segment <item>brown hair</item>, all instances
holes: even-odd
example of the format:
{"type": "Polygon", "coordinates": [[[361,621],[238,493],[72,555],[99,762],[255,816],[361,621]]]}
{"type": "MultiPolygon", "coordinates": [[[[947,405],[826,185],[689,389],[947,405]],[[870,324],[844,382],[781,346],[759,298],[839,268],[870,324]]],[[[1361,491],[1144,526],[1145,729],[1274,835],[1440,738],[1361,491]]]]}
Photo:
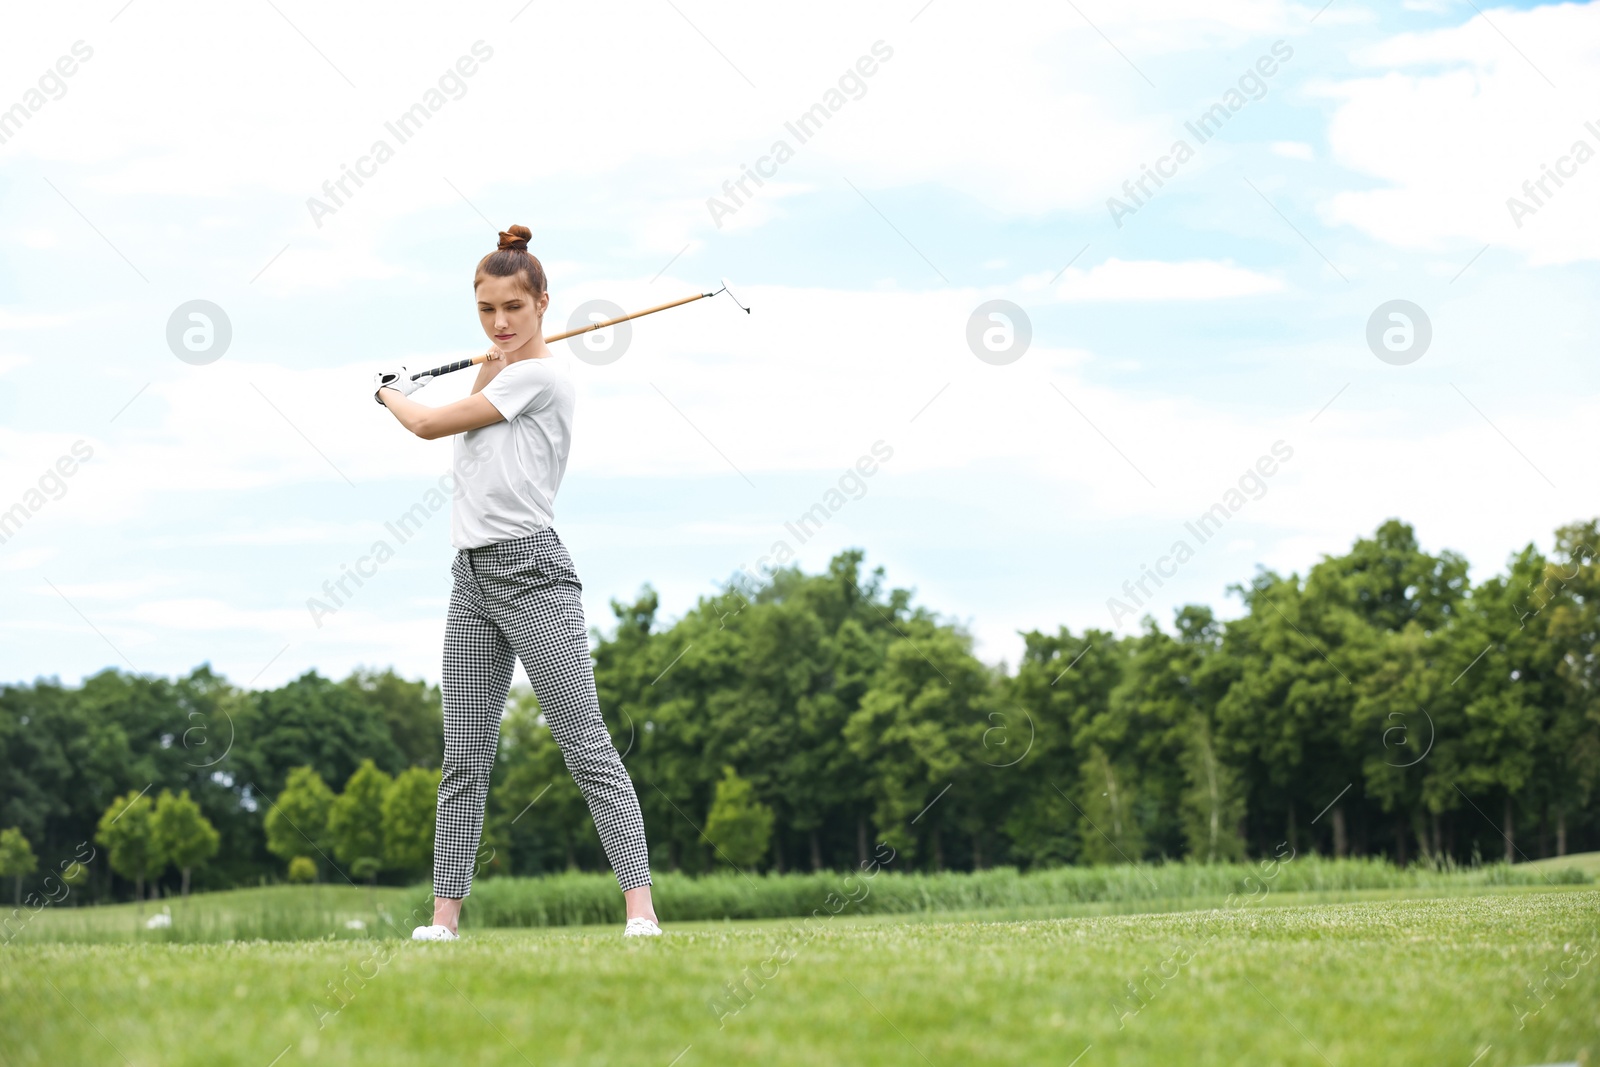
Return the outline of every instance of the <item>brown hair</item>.
{"type": "Polygon", "coordinates": [[[474,278],[474,290],[488,276],[504,277],[520,276],[523,287],[535,298],[547,292],[546,276],[541,263],[528,249],[527,243],[532,232],[524,226],[514,225],[507,231],[500,231],[497,250],[483,257],[477,266],[474,278]]]}

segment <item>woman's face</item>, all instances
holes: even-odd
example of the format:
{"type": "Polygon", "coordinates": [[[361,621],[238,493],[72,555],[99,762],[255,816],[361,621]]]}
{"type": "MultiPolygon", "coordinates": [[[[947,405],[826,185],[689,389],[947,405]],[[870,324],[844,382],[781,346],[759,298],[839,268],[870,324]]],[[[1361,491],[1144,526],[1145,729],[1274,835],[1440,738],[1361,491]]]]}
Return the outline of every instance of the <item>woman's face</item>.
{"type": "Polygon", "coordinates": [[[542,316],[549,302],[549,294],[545,293],[535,299],[522,287],[520,276],[487,276],[476,288],[479,316],[486,334],[502,352],[509,353],[540,337],[542,316]]]}

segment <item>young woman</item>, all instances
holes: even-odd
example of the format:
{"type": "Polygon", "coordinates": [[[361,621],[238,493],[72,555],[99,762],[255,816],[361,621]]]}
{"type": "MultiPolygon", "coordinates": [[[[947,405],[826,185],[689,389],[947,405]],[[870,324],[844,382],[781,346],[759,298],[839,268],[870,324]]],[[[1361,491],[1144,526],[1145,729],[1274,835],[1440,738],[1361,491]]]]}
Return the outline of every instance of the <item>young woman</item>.
{"type": "Polygon", "coordinates": [[[527,249],[530,230],[514,225],[477,267],[474,280],[480,322],[493,343],[469,397],[434,409],[407,398],[421,386],[404,367],[377,375],[375,396],[406,429],[427,440],[453,435],[455,482],[452,516],[453,578],[443,653],[444,755],[436,818],[433,925],[414,929],[415,940],[455,940],[461,904],[470,888],[502,716],[516,659],[520,659],[532,683],[539,707],[587,804],[626,901],[625,937],[661,934],[652,904],[646,839],[637,795],[600,715],[578,578],[573,562],[553,526],[553,503],[567,464],[575,396],[568,354],[556,354],[543,341],[542,317],[550,301],[543,267],[527,249]]]}

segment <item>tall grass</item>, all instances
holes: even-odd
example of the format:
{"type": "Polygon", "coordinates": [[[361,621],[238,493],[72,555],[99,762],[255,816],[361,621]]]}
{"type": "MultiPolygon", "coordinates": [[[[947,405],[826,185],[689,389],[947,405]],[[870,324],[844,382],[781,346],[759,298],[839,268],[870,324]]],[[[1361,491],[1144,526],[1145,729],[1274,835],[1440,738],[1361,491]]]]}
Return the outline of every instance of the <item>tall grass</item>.
{"type": "Polygon", "coordinates": [[[237,941],[359,940],[377,937],[408,937],[414,925],[431,921],[432,910],[428,892],[422,888],[366,890],[347,886],[282,886],[198,894],[189,898],[91,907],[48,907],[35,913],[26,906],[6,920],[0,911],[0,943],[214,943],[237,941]],[[146,924],[157,915],[169,915],[171,925],[151,927],[146,924]]]}
{"type": "MultiPolygon", "coordinates": [[[[1275,864],[1170,864],[1054,868],[1026,873],[1007,867],[974,872],[904,873],[883,870],[872,877],[842,873],[740,875],[731,873],[692,877],[667,872],[653,876],[657,913],[674,921],[792,917],[836,910],[844,898],[851,914],[895,914],[1061,906],[1100,902],[1176,901],[1241,894],[1372,889],[1449,889],[1491,886],[1589,883],[1589,876],[1576,869],[1528,870],[1502,864],[1473,867],[1396,867],[1381,859],[1328,859],[1306,856],[1275,864]]],[[[478,882],[463,909],[463,923],[481,927],[536,927],[621,922],[625,914],[614,877],[603,874],[568,873],[536,878],[497,878],[478,882]]]]}
{"type": "MultiPolygon", "coordinates": [[[[654,875],[653,897],[664,921],[783,918],[840,912],[855,915],[1067,909],[1083,905],[1181,907],[1203,901],[1222,903],[1228,896],[1386,889],[1452,892],[1492,886],[1587,884],[1594,880],[1580,869],[1504,865],[1398,868],[1380,859],[1329,859],[1308,855],[1275,864],[1169,864],[1056,868],[1025,873],[1005,867],[976,872],[902,873],[887,867],[870,877],[853,872],[769,874],[654,875]]],[[[78,942],[209,943],[232,941],[351,940],[408,937],[413,926],[432,921],[429,887],[367,889],[326,885],[237,890],[154,904],[47,909],[32,916],[25,910],[0,929],[0,943],[78,942]],[[150,929],[145,922],[166,907],[172,925],[150,929]]],[[[625,911],[612,874],[566,873],[532,878],[504,877],[480,880],[464,906],[465,927],[541,927],[621,923],[625,911]]]]}

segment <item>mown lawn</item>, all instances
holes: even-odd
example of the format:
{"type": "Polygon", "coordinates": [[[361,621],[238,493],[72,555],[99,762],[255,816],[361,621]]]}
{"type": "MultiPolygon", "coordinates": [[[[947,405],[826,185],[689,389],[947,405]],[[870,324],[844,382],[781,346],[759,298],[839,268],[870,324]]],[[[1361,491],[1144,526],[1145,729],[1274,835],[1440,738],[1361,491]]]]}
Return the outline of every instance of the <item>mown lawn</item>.
{"type": "Polygon", "coordinates": [[[309,1063],[416,1064],[636,1064],[685,1067],[712,1063],[833,1064],[1218,1064],[1437,1064],[1485,1067],[1600,1061],[1600,889],[1492,888],[1451,898],[1297,904],[1274,900],[1222,910],[1001,921],[887,916],[677,924],[660,940],[623,942],[615,928],[488,929],[456,944],[420,945],[396,940],[187,944],[71,944],[16,941],[0,950],[0,1064],[273,1065],[309,1063]],[[1145,986],[1138,1000],[1125,987],[1131,980],[1145,986]]]}

